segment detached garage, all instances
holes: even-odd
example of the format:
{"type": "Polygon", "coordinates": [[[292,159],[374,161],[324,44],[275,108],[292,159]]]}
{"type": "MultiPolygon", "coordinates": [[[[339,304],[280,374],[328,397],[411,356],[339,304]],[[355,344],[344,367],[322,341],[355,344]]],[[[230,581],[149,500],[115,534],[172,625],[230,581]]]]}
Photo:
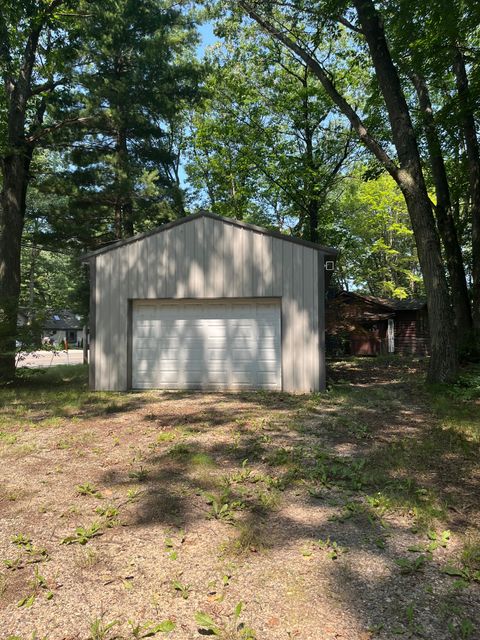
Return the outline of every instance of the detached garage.
{"type": "Polygon", "coordinates": [[[325,385],[324,338],[324,307],[325,271],[333,267],[336,250],[206,212],[184,218],[147,233],[115,243],[85,256],[90,265],[91,287],[90,331],[90,387],[100,390],[155,389],[214,389],[237,390],[254,388],[302,393],[323,389],[325,385]]]}

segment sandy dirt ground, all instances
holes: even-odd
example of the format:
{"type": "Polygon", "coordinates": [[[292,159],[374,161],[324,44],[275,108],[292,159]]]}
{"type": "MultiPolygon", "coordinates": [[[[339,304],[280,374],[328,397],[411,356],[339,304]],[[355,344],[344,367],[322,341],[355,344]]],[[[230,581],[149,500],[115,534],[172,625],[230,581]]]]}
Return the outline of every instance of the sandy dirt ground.
{"type": "Polygon", "coordinates": [[[141,634],[164,622],[156,637],[190,640],[214,634],[225,639],[289,640],[428,638],[431,640],[480,638],[480,586],[470,575],[447,575],[445,567],[462,567],[459,559],[466,532],[475,531],[478,516],[478,459],[462,458],[461,447],[412,475],[407,457],[401,456],[414,438],[426,443],[432,429],[440,428],[419,391],[418,379],[402,368],[375,373],[340,365],[335,370],[336,386],[324,395],[151,393],[93,394],[82,390],[52,407],[46,388],[26,397],[6,396],[1,406],[5,426],[0,427],[0,639],[96,640],[99,639],[154,637],[141,634]],[[421,525],[422,506],[434,491],[432,520],[421,525]],[[381,481],[376,474],[382,459],[408,461],[391,465],[381,481]],[[413,498],[395,501],[393,487],[413,498]],[[208,614],[215,629],[197,615],[208,614]]]}

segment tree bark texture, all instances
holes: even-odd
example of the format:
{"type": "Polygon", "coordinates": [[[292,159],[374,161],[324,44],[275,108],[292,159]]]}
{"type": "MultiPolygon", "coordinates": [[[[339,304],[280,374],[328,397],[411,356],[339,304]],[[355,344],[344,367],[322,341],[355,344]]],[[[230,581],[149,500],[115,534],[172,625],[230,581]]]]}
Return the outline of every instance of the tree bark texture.
{"type": "Polygon", "coordinates": [[[15,372],[15,343],[17,331],[17,324],[18,306],[20,291],[20,268],[21,240],[23,228],[26,192],[31,154],[30,150],[17,148],[15,153],[6,157],[2,158],[2,175],[3,183],[0,198],[0,382],[7,382],[13,379],[15,372]]]}
{"type": "Polygon", "coordinates": [[[474,328],[478,339],[480,339],[480,153],[476,130],[476,125],[465,62],[462,51],[457,47],[454,56],[454,66],[459,106],[463,128],[469,173],[470,191],[470,206],[472,230],[472,303],[474,328]]]}
{"type": "MultiPolygon", "coordinates": [[[[9,382],[15,377],[15,341],[17,333],[17,319],[20,289],[20,266],[21,244],[26,205],[26,197],[33,146],[26,141],[26,116],[29,99],[31,95],[32,74],[41,30],[44,23],[33,23],[29,36],[26,42],[21,65],[15,77],[10,73],[13,67],[10,55],[8,39],[4,40],[1,58],[7,118],[5,150],[0,158],[0,166],[2,173],[2,190],[0,196],[0,382],[9,382]]],[[[62,0],[53,0],[51,8],[60,4],[62,0]]]]}
{"type": "Polygon", "coordinates": [[[415,88],[422,117],[436,195],[436,202],[435,211],[438,228],[443,245],[449,273],[452,302],[455,315],[458,343],[471,339],[472,323],[471,309],[462,253],[452,210],[449,183],[428,89],[425,79],[419,74],[413,73],[412,80],[415,88]]]}

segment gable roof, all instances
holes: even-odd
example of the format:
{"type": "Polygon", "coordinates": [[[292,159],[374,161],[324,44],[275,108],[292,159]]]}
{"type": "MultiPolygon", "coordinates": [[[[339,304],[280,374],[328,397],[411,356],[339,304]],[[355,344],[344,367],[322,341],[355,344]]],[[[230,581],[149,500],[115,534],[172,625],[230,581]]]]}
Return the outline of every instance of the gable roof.
{"type": "Polygon", "coordinates": [[[77,315],[68,310],[57,310],[48,315],[42,323],[42,328],[49,330],[64,330],[69,329],[74,330],[78,330],[82,328],[82,323],[77,315]]]}
{"type": "Polygon", "coordinates": [[[199,218],[208,218],[228,224],[238,228],[250,230],[271,237],[298,244],[312,248],[327,254],[333,258],[338,254],[337,250],[333,248],[284,234],[277,231],[273,231],[248,223],[231,218],[223,217],[204,210],[179,219],[156,228],[150,231],[117,241],[107,246],[85,254],[81,257],[81,261],[85,262],[99,255],[121,247],[173,228],[199,218]]]}
{"type": "Polygon", "coordinates": [[[426,307],[426,301],[421,299],[413,298],[400,299],[384,298],[361,294],[354,292],[340,291],[336,297],[344,297],[361,300],[361,301],[390,310],[399,311],[413,311],[420,310],[426,307]]]}

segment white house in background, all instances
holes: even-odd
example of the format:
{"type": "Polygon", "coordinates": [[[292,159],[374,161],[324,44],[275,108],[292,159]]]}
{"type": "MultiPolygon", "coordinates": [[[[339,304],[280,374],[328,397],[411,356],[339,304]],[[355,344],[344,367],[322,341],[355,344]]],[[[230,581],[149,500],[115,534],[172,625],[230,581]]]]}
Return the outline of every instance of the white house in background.
{"type": "Polygon", "coordinates": [[[176,221],[144,234],[118,242],[83,256],[90,265],[91,289],[90,318],[90,387],[98,390],[157,389],[234,389],[257,388],[303,393],[320,390],[325,386],[324,302],[326,270],[332,270],[336,250],[231,219],[203,212],[176,221]]]}
{"type": "Polygon", "coordinates": [[[48,314],[42,324],[42,338],[53,340],[56,345],[60,345],[67,340],[69,346],[75,346],[79,345],[82,339],[82,331],[83,327],[80,315],[74,313],[68,310],[58,310],[48,314]]]}

